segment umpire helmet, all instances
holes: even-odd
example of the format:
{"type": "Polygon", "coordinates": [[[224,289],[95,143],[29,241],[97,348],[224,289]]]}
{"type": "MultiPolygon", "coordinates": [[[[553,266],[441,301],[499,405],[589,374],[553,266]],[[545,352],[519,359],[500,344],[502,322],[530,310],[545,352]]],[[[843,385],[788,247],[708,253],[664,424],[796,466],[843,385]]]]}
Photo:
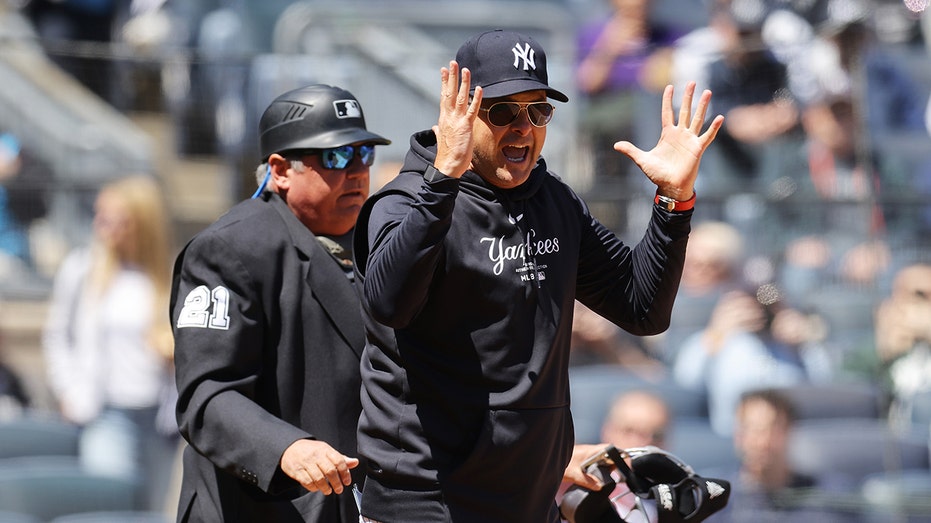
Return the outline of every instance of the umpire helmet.
{"type": "Polygon", "coordinates": [[[383,145],[391,144],[390,140],[367,130],[360,103],[351,93],[341,88],[320,84],[316,84],[289,91],[277,97],[265,110],[259,122],[260,140],[260,152],[264,162],[271,154],[298,149],[316,149],[337,147],[359,142],[367,142],[383,145]]]}

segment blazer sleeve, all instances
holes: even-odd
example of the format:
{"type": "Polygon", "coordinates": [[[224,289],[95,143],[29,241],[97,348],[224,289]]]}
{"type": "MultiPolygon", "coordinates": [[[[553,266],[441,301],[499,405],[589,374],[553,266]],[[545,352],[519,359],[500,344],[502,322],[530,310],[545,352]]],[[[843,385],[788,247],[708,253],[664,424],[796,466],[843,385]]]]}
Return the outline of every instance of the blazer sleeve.
{"type": "Polygon", "coordinates": [[[267,492],[295,484],[281,485],[280,458],[284,450],[296,440],[311,437],[307,432],[284,421],[261,405],[257,399],[259,376],[262,370],[264,342],[267,334],[266,316],[256,283],[237,252],[224,238],[214,234],[195,238],[181,254],[176,264],[172,295],[171,316],[175,339],[176,376],[179,393],[177,415],[180,431],[192,447],[218,467],[267,492]]]}

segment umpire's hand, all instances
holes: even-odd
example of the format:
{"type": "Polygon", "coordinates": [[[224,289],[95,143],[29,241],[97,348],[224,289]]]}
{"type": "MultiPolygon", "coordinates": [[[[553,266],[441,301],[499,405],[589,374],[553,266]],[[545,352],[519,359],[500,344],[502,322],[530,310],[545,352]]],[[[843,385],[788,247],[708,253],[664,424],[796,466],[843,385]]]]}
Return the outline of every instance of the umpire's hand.
{"type": "Polygon", "coordinates": [[[284,473],[298,482],[310,492],[320,492],[327,496],[333,493],[341,494],[344,486],[349,486],[352,481],[350,470],[359,465],[359,459],[345,456],[338,452],[327,443],[315,440],[301,439],[290,445],[281,456],[280,467],[284,473]]]}

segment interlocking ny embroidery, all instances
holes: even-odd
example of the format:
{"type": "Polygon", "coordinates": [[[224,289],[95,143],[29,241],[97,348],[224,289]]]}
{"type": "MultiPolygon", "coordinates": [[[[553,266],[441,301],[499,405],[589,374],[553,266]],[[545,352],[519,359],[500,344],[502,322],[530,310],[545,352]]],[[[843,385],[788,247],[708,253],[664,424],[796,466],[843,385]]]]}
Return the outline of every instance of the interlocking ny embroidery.
{"type": "Polygon", "coordinates": [[[523,70],[536,69],[535,62],[535,54],[530,43],[525,43],[523,49],[519,41],[512,49],[515,58],[514,61],[514,67],[520,69],[519,61],[523,59],[523,70]]]}

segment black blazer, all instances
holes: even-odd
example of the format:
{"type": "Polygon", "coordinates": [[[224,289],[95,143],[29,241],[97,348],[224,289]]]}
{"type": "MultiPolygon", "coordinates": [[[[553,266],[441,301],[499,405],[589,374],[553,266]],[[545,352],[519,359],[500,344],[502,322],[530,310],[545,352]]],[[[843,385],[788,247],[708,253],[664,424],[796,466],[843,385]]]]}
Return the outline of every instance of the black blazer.
{"type": "MultiPolygon", "coordinates": [[[[181,433],[187,441],[178,522],[358,522],[358,515],[350,488],[340,496],[309,493],[279,469],[281,453],[298,438],[315,438],[326,442],[345,455],[357,457],[356,428],[361,409],[359,365],[364,339],[358,297],[345,272],[277,195],[266,193],[262,198],[241,202],[190,241],[177,258],[173,275],[170,314],[175,336],[175,360],[178,391],[177,417],[181,433]]],[[[362,482],[361,470],[353,469],[354,480],[362,482]]]]}

